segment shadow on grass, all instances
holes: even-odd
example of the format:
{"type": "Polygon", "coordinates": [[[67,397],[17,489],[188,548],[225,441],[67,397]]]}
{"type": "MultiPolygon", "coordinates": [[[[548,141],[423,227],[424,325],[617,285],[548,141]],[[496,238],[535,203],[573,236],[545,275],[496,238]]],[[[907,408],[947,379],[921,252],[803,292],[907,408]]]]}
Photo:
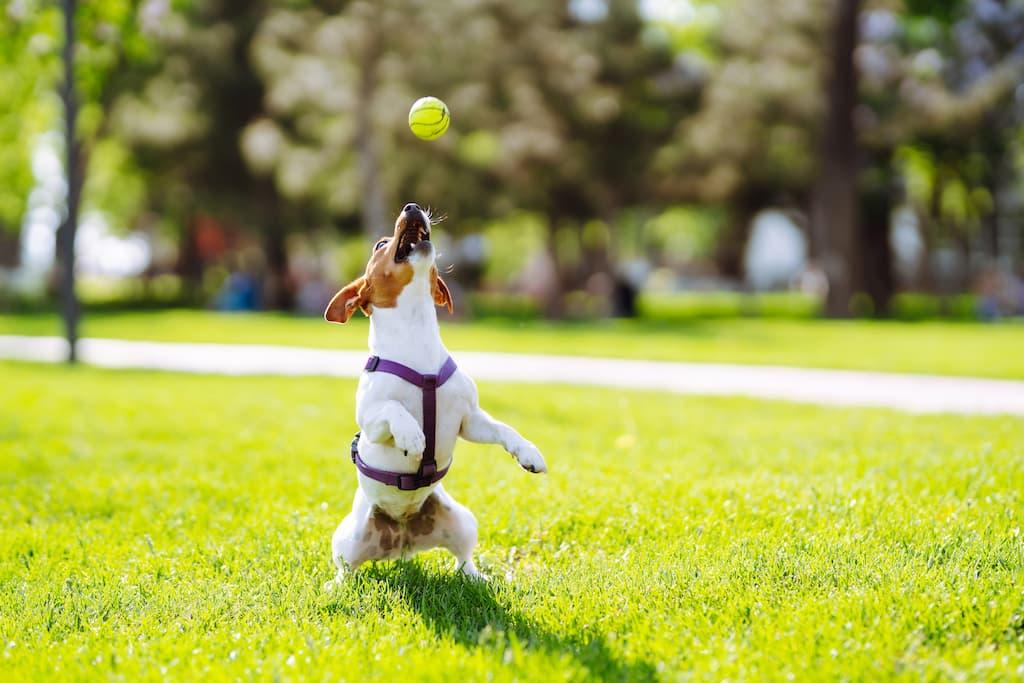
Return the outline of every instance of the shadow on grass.
{"type": "Polygon", "coordinates": [[[611,651],[604,637],[591,631],[563,634],[555,633],[502,604],[501,595],[516,589],[498,578],[483,582],[474,581],[454,572],[431,573],[413,560],[373,565],[361,570],[343,592],[325,608],[328,613],[355,616],[372,609],[385,615],[395,606],[390,599],[398,594],[405,605],[420,615],[426,625],[435,631],[438,638],[450,637],[465,647],[497,648],[518,647],[527,652],[537,651],[570,656],[587,669],[589,677],[625,681],[653,680],[657,678],[654,666],[645,660],[625,661],[611,651]],[[387,589],[378,593],[378,599],[367,602],[364,598],[374,583],[387,589]]]}

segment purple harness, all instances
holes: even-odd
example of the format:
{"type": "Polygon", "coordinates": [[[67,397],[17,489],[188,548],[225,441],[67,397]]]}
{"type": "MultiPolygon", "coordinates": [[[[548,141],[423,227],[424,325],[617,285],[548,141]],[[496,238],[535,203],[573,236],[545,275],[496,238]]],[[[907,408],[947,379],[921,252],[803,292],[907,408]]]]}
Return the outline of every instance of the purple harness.
{"type": "Polygon", "coordinates": [[[356,434],[351,445],[351,457],[359,472],[371,479],[397,488],[403,491],[409,491],[430,486],[443,478],[449,469],[438,470],[436,466],[435,451],[436,433],[436,389],[441,386],[453,375],[457,368],[453,359],[449,356],[436,375],[423,375],[402,364],[375,356],[370,356],[364,369],[367,372],[383,372],[394,375],[421,388],[423,395],[423,429],[426,443],[420,465],[416,473],[397,473],[374,468],[366,464],[361,458],[358,452],[360,433],[356,434]]]}

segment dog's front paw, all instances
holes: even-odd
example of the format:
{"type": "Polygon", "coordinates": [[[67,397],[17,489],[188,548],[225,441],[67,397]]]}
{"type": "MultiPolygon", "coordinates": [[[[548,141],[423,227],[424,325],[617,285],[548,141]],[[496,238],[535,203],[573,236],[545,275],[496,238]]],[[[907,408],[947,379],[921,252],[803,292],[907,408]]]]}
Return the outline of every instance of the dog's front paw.
{"type": "Polygon", "coordinates": [[[392,434],[396,448],[403,450],[408,455],[416,455],[421,453],[425,450],[426,442],[425,435],[420,426],[410,419],[408,423],[392,424],[392,434]]]}
{"type": "Polygon", "coordinates": [[[526,470],[535,473],[543,473],[547,471],[547,466],[545,461],[539,450],[531,442],[525,442],[512,453],[522,468],[526,470]]]}

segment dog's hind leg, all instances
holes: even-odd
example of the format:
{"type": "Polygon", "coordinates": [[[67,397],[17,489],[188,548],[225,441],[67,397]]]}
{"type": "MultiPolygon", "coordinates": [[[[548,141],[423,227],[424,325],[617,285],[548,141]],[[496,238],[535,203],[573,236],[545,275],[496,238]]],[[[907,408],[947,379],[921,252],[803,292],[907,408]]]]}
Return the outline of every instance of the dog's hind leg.
{"type": "Polygon", "coordinates": [[[440,513],[437,519],[438,525],[436,531],[439,545],[450,551],[455,557],[455,568],[470,577],[478,579],[486,578],[477,568],[472,557],[478,538],[478,527],[476,518],[468,508],[453,499],[440,485],[435,492],[440,508],[440,513]]]}
{"type": "Polygon", "coordinates": [[[478,570],[473,560],[472,555],[477,543],[477,523],[475,517],[467,508],[456,503],[460,510],[454,515],[460,519],[453,527],[452,540],[445,547],[455,555],[455,569],[472,578],[484,580],[487,578],[478,570]]]}
{"type": "Polygon", "coordinates": [[[456,569],[467,575],[477,578],[484,578],[477,569],[471,557],[477,542],[477,523],[475,517],[467,508],[456,501],[438,484],[432,493],[424,502],[418,513],[406,520],[405,525],[408,536],[407,555],[438,547],[442,547],[450,551],[456,557],[456,569]]]}
{"type": "Polygon", "coordinates": [[[373,559],[367,551],[368,530],[370,514],[370,506],[361,489],[357,488],[351,512],[343,519],[332,536],[332,559],[338,570],[336,577],[325,586],[328,590],[333,589],[333,584],[343,581],[363,563],[369,559],[373,559]]]}

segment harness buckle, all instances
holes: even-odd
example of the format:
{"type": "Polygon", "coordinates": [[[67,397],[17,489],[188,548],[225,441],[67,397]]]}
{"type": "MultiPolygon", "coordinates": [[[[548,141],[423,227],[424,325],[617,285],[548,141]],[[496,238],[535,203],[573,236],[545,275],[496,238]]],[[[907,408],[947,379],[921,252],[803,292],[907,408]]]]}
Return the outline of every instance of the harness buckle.
{"type": "Polygon", "coordinates": [[[362,432],[357,432],[354,437],[351,443],[350,449],[350,453],[351,457],[353,463],[355,463],[358,457],[358,445],[361,433],[362,432]]]}
{"type": "Polygon", "coordinates": [[[423,477],[428,478],[432,478],[436,474],[437,470],[436,463],[429,463],[421,465],[421,473],[423,477]]]}
{"type": "Polygon", "coordinates": [[[397,489],[404,491],[409,491],[418,489],[418,478],[416,474],[406,474],[398,477],[397,482],[397,489]]]}
{"type": "Polygon", "coordinates": [[[368,360],[364,370],[368,372],[374,372],[377,368],[381,360],[379,356],[371,356],[368,360]]]}

